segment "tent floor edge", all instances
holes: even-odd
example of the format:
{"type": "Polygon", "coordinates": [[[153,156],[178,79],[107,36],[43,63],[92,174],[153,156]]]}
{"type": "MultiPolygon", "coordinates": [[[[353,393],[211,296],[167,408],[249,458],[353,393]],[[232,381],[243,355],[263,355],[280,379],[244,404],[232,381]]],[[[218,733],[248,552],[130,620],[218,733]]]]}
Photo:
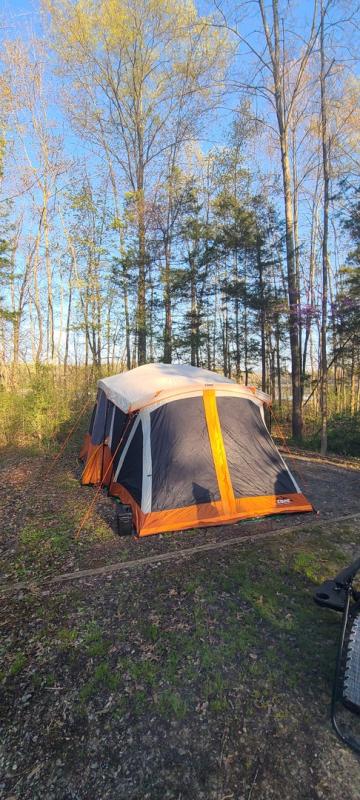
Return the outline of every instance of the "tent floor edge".
{"type": "Polygon", "coordinates": [[[138,537],[154,535],[162,533],[180,532],[190,530],[195,530],[199,528],[216,527],[226,526],[245,521],[286,514],[315,513],[310,505],[307,507],[299,506],[298,508],[294,507],[290,509],[275,509],[271,512],[251,512],[243,514],[237,514],[231,517],[226,517],[209,520],[194,520],[187,523],[182,523],[159,526],[153,529],[145,526],[139,530],[138,537]]]}
{"type": "Polygon", "coordinates": [[[258,496],[235,499],[235,509],[230,513],[225,510],[221,501],[162,511],[153,511],[145,515],[129,492],[120,484],[112,483],[109,489],[109,495],[120,499],[123,503],[131,508],[134,528],[138,537],[185,530],[234,524],[243,520],[276,515],[314,512],[313,507],[303,494],[297,493],[285,495],[258,496]]]}

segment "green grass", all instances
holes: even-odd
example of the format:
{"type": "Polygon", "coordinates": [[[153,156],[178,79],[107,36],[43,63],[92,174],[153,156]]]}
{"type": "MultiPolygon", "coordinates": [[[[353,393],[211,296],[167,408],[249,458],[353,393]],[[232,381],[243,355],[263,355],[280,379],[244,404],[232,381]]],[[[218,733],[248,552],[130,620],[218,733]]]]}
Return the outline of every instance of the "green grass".
{"type": "Polygon", "coordinates": [[[173,716],[179,720],[183,719],[187,713],[188,707],[185,701],[178,692],[167,690],[160,694],[157,703],[160,714],[166,717],[173,716]]]}
{"type": "Polygon", "coordinates": [[[65,650],[73,647],[77,642],[79,634],[78,630],[73,628],[60,628],[57,633],[57,636],[59,640],[61,647],[65,650]]]}
{"type": "Polygon", "coordinates": [[[36,558],[45,559],[54,556],[66,554],[71,546],[73,537],[73,521],[62,514],[61,521],[55,525],[51,525],[51,520],[49,520],[49,526],[44,525],[44,517],[41,517],[41,525],[31,524],[27,525],[21,530],[19,535],[20,553],[22,558],[27,562],[32,561],[36,558]]]}
{"type": "Polygon", "coordinates": [[[319,580],[322,570],[321,565],[314,554],[304,551],[296,554],[293,563],[293,569],[298,573],[304,576],[315,583],[319,580]]]}
{"type": "Polygon", "coordinates": [[[26,665],[28,660],[26,655],[22,652],[18,652],[12,662],[7,674],[11,677],[15,677],[22,672],[26,665]]]}
{"type": "Polygon", "coordinates": [[[148,624],[146,623],[141,625],[142,634],[146,640],[154,643],[158,640],[160,631],[158,625],[154,623],[150,623],[148,624]]]}
{"type": "Polygon", "coordinates": [[[105,656],[108,652],[110,644],[103,636],[102,630],[96,622],[91,621],[85,629],[83,640],[83,644],[86,652],[92,658],[105,656]]]}
{"type": "Polygon", "coordinates": [[[79,697],[81,702],[84,703],[98,693],[100,689],[104,688],[113,691],[118,687],[119,679],[117,675],[113,671],[107,662],[101,662],[94,670],[94,671],[90,678],[84,683],[79,692],[79,697]]]}
{"type": "Polygon", "coordinates": [[[228,706],[228,702],[225,695],[226,687],[226,683],[221,672],[215,672],[205,681],[204,690],[205,696],[209,704],[210,710],[217,714],[227,710],[228,706]]]}
{"type": "Polygon", "coordinates": [[[123,663],[123,667],[125,670],[136,684],[145,684],[149,686],[154,686],[158,676],[158,670],[156,664],[146,659],[141,660],[127,660],[123,663]]]}

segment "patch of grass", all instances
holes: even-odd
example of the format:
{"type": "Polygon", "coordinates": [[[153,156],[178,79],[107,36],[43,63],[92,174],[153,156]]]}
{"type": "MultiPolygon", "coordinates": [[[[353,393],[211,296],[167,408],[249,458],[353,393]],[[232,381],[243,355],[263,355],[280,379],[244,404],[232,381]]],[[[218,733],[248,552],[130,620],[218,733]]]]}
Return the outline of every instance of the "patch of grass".
{"type": "Polygon", "coordinates": [[[14,567],[16,575],[16,579],[20,579],[24,578],[25,579],[29,574],[29,568],[25,566],[24,562],[20,559],[16,559],[14,563],[14,567]]]}
{"type": "Polygon", "coordinates": [[[166,659],[163,671],[165,678],[170,684],[174,684],[176,679],[180,664],[180,659],[179,655],[175,650],[171,650],[168,655],[166,659]]]}
{"type": "Polygon", "coordinates": [[[228,702],[225,693],[225,684],[224,679],[221,673],[217,672],[205,681],[205,695],[209,704],[209,709],[215,713],[220,713],[224,711],[228,708],[228,702]]]}
{"type": "Polygon", "coordinates": [[[198,644],[196,637],[187,631],[186,632],[175,630],[171,630],[166,633],[166,642],[163,640],[163,653],[167,654],[172,652],[176,653],[179,659],[184,661],[188,657],[192,657],[197,650],[198,644]]]}
{"type": "Polygon", "coordinates": [[[19,539],[20,544],[25,548],[29,548],[33,549],[43,542],[47,537],[47,533],[46,529],[40,529],[30,525],[24,527],[24,529],[20,532],[19,539]]]}
{"type": "Polygon", "coordinates": [[[31,676],[31,681],[34,688],[38,689],[43,686],[48,687],[54,687],[56,684],[56,675],[52,672],[48,673],[44,675],[43,673],[39,672],[34,672],[31,676]]]}
{"type": "MultiPolygon", "coordinates": [[[[105,542],[114,539],[114,534],[111,528],[105,521],[100,518],[95,517],[89,520],[87,524],[89,529],[86,538],[86,542],[88,545],[93,544],[99,542],[105,542]]],[[[79,522],[81,521],[83,514],[83,510],[79,510],[79,522]]]]}
{"type": "Polygon", "coordinates": [[[27,663],[27,658],[24,653],[19,652],[15,657],[9,669],[8,674],[10,677],[14,677],[18,675],[24,668],[27,663]]]}
{"type": "Polygon", "coordinates": [[[80,633],[74,628],[60,628],[57,633],[57,636],[63,649],[67,649],[73,647],[77,640],[80,633]]]}
{"type": "Polygon", "coordinates": [[[79,693],[80,701],[84,703],[92,697],[97,694],[100,688],[105,688],[110,690],[114,690],[117,688],[119,681],[118,675],[113,672],[107,662],[101,662],[95,669],[93,674],[87,682],[82,687],[79,693]]]}
{"type": "Polygon", "coordinates": [[[144,683],[150,686],[154,685],[156,681],[158,672],[157,665],[148,659],[145,659],[136,661],[129,660],[126,664],[126,669],[132,679],[138,684],[144,683]]]}
{"type": "Polygon", "coordinates": [[[294,571],[304,576],[316,584],[321,574],[321,568],[317,559],[313,553],[306,551],[301,551],[296,553],[293,562],[293,567],[294,571]]]}
{"type": "Polygon", "coordinates": [[[45,683],[48,687],[56,685],[56,675],[52,672],[51,672],[47,674],[45,679],[45,683]]]}
{"type": "Polygon", "coordinates": [[[179,693],[169,690],[167,690],[159,695],[157,703],[160,713],[166,717],[172,714],[176,719],[180,720],[184,718],[188,710],[186,703],[179,693]]]}
{"type": "Polygon", "coordinates": [[[219,696],[210,700],[209,705],[210,710],[215,714],[224,712],[228,710],[228,703],[227,699],[223,696],[219,696]]]}
{"type": "Polygon", "coordinates": [[[133,709],[137,716],[141,716],[144,712],[149,703],[149,699],[147,694],[144,689],[140,689],[135,692],[132,697],[133,709]]]}
{"type": "Polygon", "coordinates": [[[128,709],[128,699],[124,697],[120,697],[122,698],[117,698],[116,703],[116,705],[112,712],[112,717],[116,719],[121,721],[123,718],[128,709]]]}
{"type": "MultiPolygon", "coordinates": [[[[48,559],[52,556],[63,555],[67,553],[72,543],[72,526],[71,521],[62,517],[61,523],[51,527],[51,519],[49,522],[49,527],[41,525],[37,526],[36,524],[26,525],[19,534],[19,541],[23,559],[34,562],[35,558],[43,561],[48,559]]],[[[22,561],[20,566],[24,566],[22,561]]]]}
{"type": "Polygon", "coordinates": [[[57,529],[50,533],[49,543],[49,547],[52,552],[57,555],[61,555],[67,553],[71,545],[72,541],[72,536],[69,528],[65,529],[63,525],[62,527],[57,529]]]}
{"type": "Polygon", "coordinates": [[[79,482],[78,478],[70,472],[65,472],[61,475],[60,480],[60,482],[62,487],[69,490],[73,489],[78,490],[79,482]]]}
{"type": "Polygon", "coordinates": [[[141,629],[143,637],[147,640],[154,643],[158,641],[160,632],[158,624],[153,623],[146,623],[148,624],[143,624],[141,629]]]}
{"type": "Polygon", "coordinates": [[[84,641],[86,652],[90,657],[102,657],[106,655],[109,649],[110,645],[103,637],[101,629],[96,622],[93,621],[88,624],[85,630],[84,641]]]}
{"type": "Polygon", "coordinates": [[[197,589],[199,585],[199,581],[196,579],[192,578],[185,583],[184,588],[185,592],[188,594],[194,594],[197,589]]]}
{"type": "Polygon", "coordinates": [[[224,652],[225,656],[232,658],[237,655],[245,655],[249,650],[258,640],[258,632],[255,625],[254,614],[248,614],[244,621],[230,619],[226,628],[221,628],[220,633],[224,646],[224,652]]]}
{"type": "Polygon", "coordinates": [[[214,665],[214,663],[216,656],[216,652],[213,647],[212,647],[206,642],[201,642],[199,648],[199,653],[200,659],[201,669],[206,672],[212,669],[214,665]]]}

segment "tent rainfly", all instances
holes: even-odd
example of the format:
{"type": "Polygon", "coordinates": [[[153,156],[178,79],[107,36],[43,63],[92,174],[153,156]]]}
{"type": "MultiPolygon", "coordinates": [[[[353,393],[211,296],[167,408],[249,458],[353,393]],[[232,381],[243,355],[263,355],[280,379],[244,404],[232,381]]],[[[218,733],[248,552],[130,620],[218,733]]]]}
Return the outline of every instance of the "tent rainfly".
{"type": "Polygon", "coordinates": [[[108,493],[131,507],[134,526],[139,536],[198,527],[220,525],[248,518],[283,513],[313,511],[312,505],[305,498],[273,442],[264,421],[264,405],[271,399],[257,388],[244,386],[213,372],[187,365],[158,363],[145,365],[98,381],[98,393],[90,424],[80,456],[85,462],[81,484],[102,484],[108,487],[108,493]]]}

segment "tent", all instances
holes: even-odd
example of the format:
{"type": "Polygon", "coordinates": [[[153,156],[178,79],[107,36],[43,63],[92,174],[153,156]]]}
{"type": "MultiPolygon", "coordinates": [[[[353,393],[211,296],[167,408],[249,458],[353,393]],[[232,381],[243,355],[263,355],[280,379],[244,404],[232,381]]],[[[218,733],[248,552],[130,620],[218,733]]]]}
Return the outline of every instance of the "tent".
{"type": "Polygon", "coordinates": [[[82,484],[102,484],[108,487],[109,494],[131,507],[134,526],[139,536],[196,527],[218,525],[248,518],[283,513],[313,511],[312,506],[306,499],[274,444],[265,424],[264,406],[271,398],[254,387],[244,386],[213,372],[187,365],[158,363],[145,365],[98,381],[98,394],[89,429],[80,455],[85,462],[82,484]]]}

